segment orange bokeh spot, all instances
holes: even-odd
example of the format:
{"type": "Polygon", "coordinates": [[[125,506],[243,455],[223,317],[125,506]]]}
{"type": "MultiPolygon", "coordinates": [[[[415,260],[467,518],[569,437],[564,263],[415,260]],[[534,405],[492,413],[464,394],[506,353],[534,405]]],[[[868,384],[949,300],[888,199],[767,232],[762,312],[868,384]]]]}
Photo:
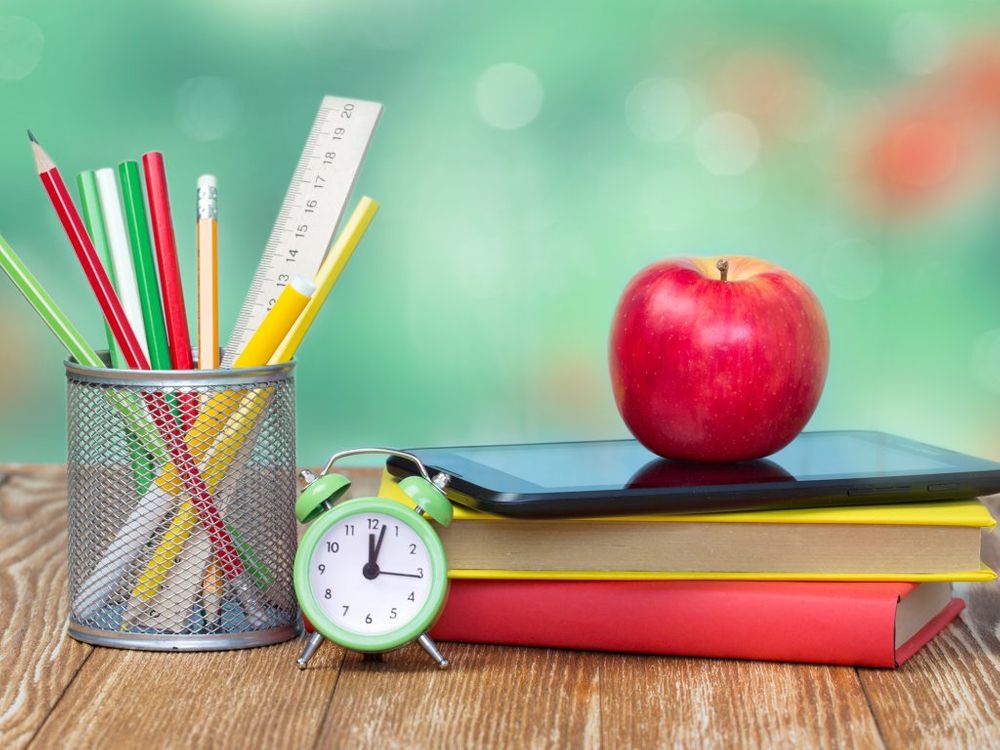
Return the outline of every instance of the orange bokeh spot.
{"type": "Polygon", "coordinates": [[[964,145],[963,131],[958,122],[946,115],[923,114],[899,119],[887,126],[877,138],[871,151],[869,165],[870,172],[879,187],[891,198],[915,198],[949,184],[955,177],[964,145]]]}

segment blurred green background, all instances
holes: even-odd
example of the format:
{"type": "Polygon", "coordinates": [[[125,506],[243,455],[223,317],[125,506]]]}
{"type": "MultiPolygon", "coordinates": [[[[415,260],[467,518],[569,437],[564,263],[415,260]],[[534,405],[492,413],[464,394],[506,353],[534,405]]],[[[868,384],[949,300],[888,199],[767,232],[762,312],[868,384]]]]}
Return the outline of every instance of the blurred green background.
{"type": "MultiPolygon", "coordinates": [[[[1000,8],[981,3],[843,2],[667,3],[513,2],[491,5],[434,0],[106,2],[88,4],[5,2],[0,18],[0,188],[0,229],[95,344],[104,346],[99,312],[34,172],[24,129],[31,126],[68,177],[158,148],[165,153],[188,299],[194,309],[194,183],[202,171],[220,178],[221,334],[227,339],[322,95],[337,94],[383,101],[385,111],[354,195],[375,196],[384,206],[298,356],[300,460],[315,464],[335,449],[372,444],[407,446],[623,436],[606,373],[606,339],[617,296],[631,275],[650,262],[673,254],[756,254],[786,266],[812,285],[826,309],[833,341],[827,387],[811,428],[878,428],[1000,459],[1000,263],[1000,138],[1000,8]]],[[[5,279],[0,282],[0,461],[64,461],[64,355],[5,279]]]]}

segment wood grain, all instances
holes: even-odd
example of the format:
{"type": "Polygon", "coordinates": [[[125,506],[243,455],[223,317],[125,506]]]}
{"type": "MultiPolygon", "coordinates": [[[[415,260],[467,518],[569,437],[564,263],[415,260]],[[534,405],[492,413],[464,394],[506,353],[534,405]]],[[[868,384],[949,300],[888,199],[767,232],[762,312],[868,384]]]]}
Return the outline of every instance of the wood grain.
{"type": "MultiPolygon", "coordinates": [[[[953,624],[897,671],[857,670],[883,735],[889,746],[910,748],[975,747],[1000,747],[1000,587],[1000,583],[994,582],[963,587],[968,604],[959,622],[953,624]]],[[[995,531],[984,536],[984,560],[996,570],[1000,564],[1000,537],[995,531]]],[[[1000,495],[985,501],[995,517],[1000,516],[1000,495]]]]}
{"type": "Polygon", "coordinates": [[[42,747],[183,748],[309,747],[314,740],[337,679],[337,669],[299,671],[294,667],[299,645],[293,642],[271,647],[229,652],[199,653],[160,653],[96,649],[42,727],[35,740],[42,747]]]}
{"type": "Polygon", "coordinates": [[[3,470],[7,477],[0,487],[0,634],[0,671],[4,675],[0,683],[0,748],[20,748],[27,744],[93,650],[65,636],[64,627],[68,611],[66,549],[65,473],[62,467],[9,466],[3,470]]]}
{"type": "Polygon", "coordinates": [[[438,748],[553,747],[597,747],[600,743],[599,657],[593,653],[448,644],[440,646],[453,665],[446,671],[434,669],[428,656],[416,645],[374,660],[364,660],[354,653],[344,656],[340,676],[317,747],[438,748]]]}
{"type": "Polygon", "coordinates": [[[746,747],[766,748],[779,747],[881,747],[879,733],[853,669],[752,662],[605,655],[601,667],[602,738],[607,747],[629,746],[713,748],[746,747]]]}

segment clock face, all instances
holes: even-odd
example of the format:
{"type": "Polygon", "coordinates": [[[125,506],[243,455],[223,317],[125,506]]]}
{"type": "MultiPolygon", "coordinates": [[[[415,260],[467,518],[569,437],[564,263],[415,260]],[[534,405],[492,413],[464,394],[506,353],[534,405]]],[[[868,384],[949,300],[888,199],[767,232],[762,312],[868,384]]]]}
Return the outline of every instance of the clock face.
{"type": "Polygon", "coordinates": [[[433,576],[431,555],[422,539],[408,524],[391,515],[377,512],[360,512],[341,519],[326,530],[315,545],[309,564],[309,582],[313,596],[323,613],[336,625],[358,635],[383,635],[403,628],[420,613],[431,591],[433,576]]]}

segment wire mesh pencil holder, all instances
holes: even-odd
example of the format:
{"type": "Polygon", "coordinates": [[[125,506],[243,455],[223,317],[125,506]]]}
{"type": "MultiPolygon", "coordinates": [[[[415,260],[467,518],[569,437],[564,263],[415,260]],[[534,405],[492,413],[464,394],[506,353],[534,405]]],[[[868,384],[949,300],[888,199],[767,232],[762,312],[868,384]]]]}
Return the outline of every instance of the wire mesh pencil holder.
{"type": "Polygon", "coordinates": [[[297,635],[299,617],[291,573],[297,538],[293,511],[296,492],[294,364],[241,369],[193,371],[134,371],[91,368],[67,361],[69,612],[67,631],[72,637],[95,645],[152,650],[200,651],[253,647],[285,641],[297,635]]]}

